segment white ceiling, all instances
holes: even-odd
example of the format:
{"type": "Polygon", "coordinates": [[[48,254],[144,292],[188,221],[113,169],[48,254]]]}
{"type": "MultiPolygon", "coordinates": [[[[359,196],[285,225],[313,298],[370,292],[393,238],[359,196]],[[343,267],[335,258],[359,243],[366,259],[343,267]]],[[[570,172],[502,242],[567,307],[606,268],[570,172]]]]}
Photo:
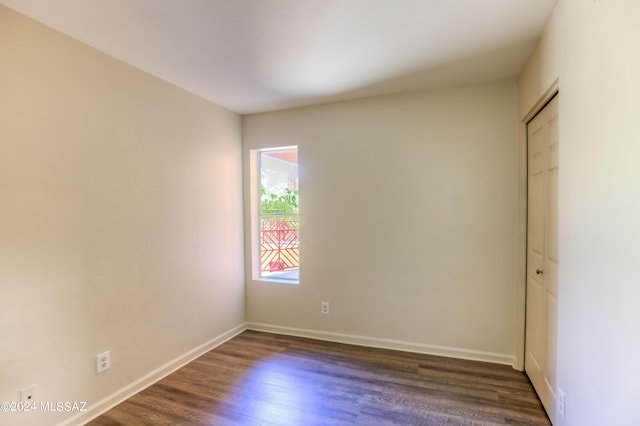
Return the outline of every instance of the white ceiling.
{"type": "Polygon", "coordinates": [[[557,0],[0,0],[4,4],[123,61],[227,108],[242,114],[353,98],[515,77],[522,68],[557,0]]]}

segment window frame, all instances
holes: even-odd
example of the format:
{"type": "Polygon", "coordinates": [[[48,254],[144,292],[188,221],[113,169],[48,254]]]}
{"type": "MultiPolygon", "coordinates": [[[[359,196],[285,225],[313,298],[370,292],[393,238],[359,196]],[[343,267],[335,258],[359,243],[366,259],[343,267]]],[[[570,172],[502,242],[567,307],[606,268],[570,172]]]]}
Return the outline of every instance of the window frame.
{"type": "MultiPolygon", "coordinates": [[[[251,238],[252,280],[261,282],[294,285],[300,285],[300,279],[299,275],[300,267],[300,233],[299,235],[300,211],[294,215],[298,218],[297,239],[298,261],[298,278],[291,278],[279,276],[263,276],[262,257],[262,247],[263,243],[262,236],[262,217],[270,213],[262,213],[262,194],[261,190],[262,180],[262,154],[268,152],[295,150],[299,154],[299,147],[296,145],[254,149],[250,150],[250,174],[251,196],[251,238]]],[[[298,174],[297,178],[298,186],[298,204],[299,202],[299,162],[297,168],[298,174]]]]}

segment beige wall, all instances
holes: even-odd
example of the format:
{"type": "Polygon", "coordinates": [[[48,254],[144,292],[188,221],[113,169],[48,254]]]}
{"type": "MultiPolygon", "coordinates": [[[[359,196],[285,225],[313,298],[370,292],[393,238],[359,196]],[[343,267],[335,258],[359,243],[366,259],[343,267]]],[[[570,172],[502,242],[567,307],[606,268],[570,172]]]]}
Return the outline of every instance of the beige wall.
{"type": "MultiPolygon", "coordinates": [[[[156,369],[244,323],[244,293],[242,224],[240,120],[239,116],[145,74],[0,6],[0,401],[19,401],[19,390],[37,382],[41,401],[86,401],[93,403],[117,392],[156,369]],[[110,372],[95,376],[95,355],[110,349],[113,363],[110,372]]],[[[18,417],[0,412],[0,424],[53,424],[68,415],[24,413],[18,417]]]]}
{"type": "MultiPolygon", "coordinates": [[[[302,248],[301,284],[293,287],[247,280],[247,320],[295,332],[318,332],[320,337],[369,338],[371,342],[508,362],[514,355],[518,211],[516,102],[522,119],[557,78],[561,90],[560,276],[558,384],[567,394],[567,418],[562,425],[638,424],[637,397],[640,310],[637,266],[640,262],[640,203],[635,193],[640,184],[638,112],[640,108],[640,56],[635,54],[640,36],[640,3],[634,0],[591,1],[561,0],[532,59],[518,80],[518,101],[513,81],[421,92],[247,116],[244,120],[244,158],[252,148],[297,144],[300,148],[302,248]],[[331,301],[331,316],[320,316],[321,300],[331,301]]],[[[240,121],[238,116],[147,75],[0,7],[0,400],[17,400],[20,389],[37,382],[40,400],[97,402],[242,324],[244,317],[240,183],[240,121]],[[112,370],[96,377],[95,354],[104,350],[112,350],[112,370]]],[[[2,417],[2,424],[39,424],[37,415],[2,417]]],[[[62,421],[63,415],[47,415],[46,421],[62,421]]]]}
{"type": "MultiPolygon", "coordinates": [[[[243,117],[243,141],[246,166],[250,149],[298,144],[300,169],[301,283],[297,286],[247,281],[247,318],[252,326],[314,336],[354,341],[512,363],[514,354],[516,269],[517,263],[518,182],[517,105],[515,80],[496,83],[375,98],[247,116],[243,117]],[[331,302],[331,316],[320,315],[320,301],[331,302]]],[[[251,277],[251,254],[247,227],[247,277],[251,277]]],[[[245,186],[250,172],[245,170],[245,186]]]]}
{"type": "Polygon", "coordinates": [[[640,322],[640,282],[638,270],[640,263],[640,166],[640,54],[640,2],[632,0],[590,1],[560,0],[539,45],[519,80],[520,116],[523,117],[552,82],[558,78],[560,93],[560,132],[559,247],[560,251],[558,325],[558,386],[566,392],[566,419],[558,419],[558,425],[586,426],[595,425],[640,425],[638,405],[640,373],[640,334],[637,329],[640,322]]]}

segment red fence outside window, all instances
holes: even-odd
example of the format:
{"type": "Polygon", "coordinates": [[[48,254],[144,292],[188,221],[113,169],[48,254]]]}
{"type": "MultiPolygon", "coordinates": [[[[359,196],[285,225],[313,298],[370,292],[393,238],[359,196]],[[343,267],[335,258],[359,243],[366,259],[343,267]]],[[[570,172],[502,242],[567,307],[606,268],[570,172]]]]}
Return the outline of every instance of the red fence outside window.
{"type": "Polygon", "coordinates": [[[261,268],[264,273],[275,273],[296,270],[299,268],[299,221],[297,217],[289,214],[279,216],[270,213],[261,219],[261,268]]]}

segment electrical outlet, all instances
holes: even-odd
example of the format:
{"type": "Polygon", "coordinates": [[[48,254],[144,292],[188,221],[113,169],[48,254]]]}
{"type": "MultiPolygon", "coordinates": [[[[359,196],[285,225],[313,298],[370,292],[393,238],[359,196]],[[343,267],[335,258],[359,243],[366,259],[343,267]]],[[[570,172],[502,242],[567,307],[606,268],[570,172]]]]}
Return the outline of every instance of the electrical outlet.
{"type": "Polygon", "coordinates": [[[110,368],[110,351],[105,351],[105,352],[98,354],[96,359],[97,363],[96,368],[97,366],[97,374],[100,374],[106,371],[110,368]]]}
{"type": "Polygon", "coordinates": [[[35,401],[36,397],[37,389],[37,385],[35,384],[21,390],[20,394],[21,398],[21,402],[31,402],[35,401]]]}
{"type": "Polygon", "coordinates": [[[560,419],[564,419],[565,417],[565,394],[563,390],[559,388],[558,387],[557,396],[557,405],[556,407],[557,415],[560,419]]]}
{"type": "Polygon", "coordinates": [[[330,311],[330,306],[329,302],[321,302],[321,313],[324,315],[329,315],[330,311]]]}

